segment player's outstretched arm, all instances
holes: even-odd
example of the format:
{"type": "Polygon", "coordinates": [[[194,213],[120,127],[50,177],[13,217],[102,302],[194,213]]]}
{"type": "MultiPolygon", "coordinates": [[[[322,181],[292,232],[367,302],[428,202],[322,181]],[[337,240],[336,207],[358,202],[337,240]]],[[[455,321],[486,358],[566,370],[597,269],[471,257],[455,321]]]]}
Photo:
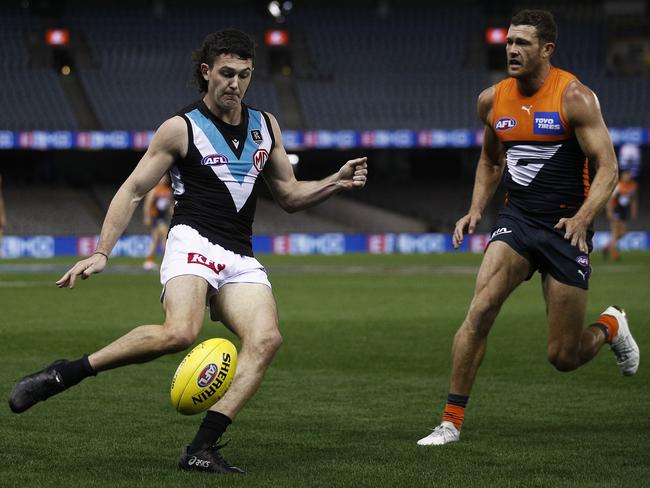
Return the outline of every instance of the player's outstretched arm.
{"type": "Polygon", "coordinates": [[[151,214],[151,207],[155,198],[155,194],[153,190],[151,190],[145,195],[143,202],[143,224],[146,226],[150,226],[152,221],[151,214]]]}
{"type": "Polygon", "coordinates": [[[473,234],[476,226],[481,220],[483,211],[492,198],[500,182],[505,164],[503,147],[491,126],[491,113],[495,90],[493,86],[482,92],[479,96],[477,106],[479,115],[485,126],[482,148],[476,171],[472,199],[469,211],[457,221],[454,229],[452,241],[454,248],[458,248],[462,244],[465,233],[473,234]]]}
{"type": "Polygon", "coordinates": [[[288,212],[295,212],[313,206],[339,192],[345,190],[359,189],[365,187],[368,171],[366,157],[357,158],[348,161],[335,173],[321,180],[315,181],[298,181],[295,177],[284,147],[283,148],[281,131],[274,117],[269,113],[275,141],[275,145],[264,171],[265,180],[274,198],[283,209],[288,212]]]}
{"type": "Polygon", "coordinates": [[[583,253],[588,253],[587,238],[587,231],[592,221],[608,202],[617,183],[618,167],[612,142],[602,116],[598,100],[594,93],[576,79],[567,88],[564,95],[564,112],[569,123],[574,129],[577,140],[583,152],[589,161],[593,163],[596,169],[596,173],[590,187],[589,194],[578,211],[573,217],[560,219],[554,228],[560,229],[564,227],[565,233],[564,238],[571,241],[572,246],[577,246],[583,253]]]}
{"type": "Polygon", "coordinates": [[[138,204],[170,168],[177,157],[182,156],[187,153],[187,129],[184,120],[180,117],[173,117],[162,124],[155,134],[147,151],[131,174],[116,193],[110,205],[103,224],[99,240],[95,254],[86,259],[79,261],[55,283],[60,288],[66,287],[73,288],[77,277],[85,279],[95,273],[102,272],[106,265],[107,259],[115,244],[126,228],[138,204]]]}

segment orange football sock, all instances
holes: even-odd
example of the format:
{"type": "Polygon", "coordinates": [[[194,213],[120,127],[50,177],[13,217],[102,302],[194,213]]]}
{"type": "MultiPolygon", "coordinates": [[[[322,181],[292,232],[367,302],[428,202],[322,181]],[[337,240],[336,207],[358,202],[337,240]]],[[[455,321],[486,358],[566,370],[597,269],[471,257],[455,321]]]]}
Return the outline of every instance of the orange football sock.
{"type": "Polygon", "coordinates": [[[597,319],[596,324],[601,325],[607,330],[607,338],[606,340],[609,344],[617,336],[618,332],[618,322],[616,318],[610,315],[603,314],[597,319]]]}
{"type": "Polygon", "coordinates": [[[442,418],[443,422],[444,421],[452,422],[456,428],[460,431],[463,423],[464,417],[465,407],[447,403],[444,410],[442,418]]]}

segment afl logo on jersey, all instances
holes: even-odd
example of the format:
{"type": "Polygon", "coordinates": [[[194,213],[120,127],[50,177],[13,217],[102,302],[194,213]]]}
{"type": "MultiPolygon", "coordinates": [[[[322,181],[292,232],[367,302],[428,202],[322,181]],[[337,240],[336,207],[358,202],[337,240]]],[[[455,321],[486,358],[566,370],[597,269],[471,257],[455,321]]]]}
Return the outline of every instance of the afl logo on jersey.
{"type": "Polygon", "coordinates": [[[268,150],[264,149],[258,149],[253,156],[253,161],[254,165],[258,172],[262,172],[262,171],[269,156],[268,150]]]}
{"type": "Polygon", "coordinates": [[[514,118],[510,117],[503,117],[499,119],[498,119],[495,124],[495,129],[499,131],[505,131],[509,130],[513,128],[517,125],[517,121],[514,118]]]}
{"type": "Polygon", "coordinates": [[[222,165],[228,163],[228,159],[226,156],[218,154],[211,154],[204,157],[201,161],[201,165],[210,165],[208,166],[217,165],[222,165]]]}

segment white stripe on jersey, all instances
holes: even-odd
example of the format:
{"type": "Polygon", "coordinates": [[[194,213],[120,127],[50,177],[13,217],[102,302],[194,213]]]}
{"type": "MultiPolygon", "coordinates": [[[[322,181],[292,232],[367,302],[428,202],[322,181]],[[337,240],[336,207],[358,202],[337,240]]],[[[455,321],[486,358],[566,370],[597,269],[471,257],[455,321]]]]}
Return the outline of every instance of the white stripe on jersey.
{"type": "MultiPolygon", "coordinates": [[[[232,175],[227,164],[210,165],[212,170],[221,181],[225,184],[229,191],[238,212],[242,209],[251,194],[257,177],[259,173],[255,167],[255,165],[251,165],[251,169],[245,177],[241,185],[232,175]]],[[[204,132],[189,116],[188,118],[191,123],[194,136],[194,143],[197,148],[203,157],[216,154],[217,152],[204,132]]]]}
{"type": "Polygon", "coordinates": [[[171,181],[173,190],[175,195],[181,195],[185,193],[185,187],[183,182],[179,171],[176,165],[171,167],[170,172],[171,181]]]}
{"type": "Polygon", "coordinates": [[[506,152],[506,159],[510,176],[514,182],[523,186],[529,186],[545,163],[529,163],[522,165],[518,164],[521,159],[532,160],[550,160],[557,152],[562,145],[562,144],[555,145],[517,145],[509,148],[506,152]]]}

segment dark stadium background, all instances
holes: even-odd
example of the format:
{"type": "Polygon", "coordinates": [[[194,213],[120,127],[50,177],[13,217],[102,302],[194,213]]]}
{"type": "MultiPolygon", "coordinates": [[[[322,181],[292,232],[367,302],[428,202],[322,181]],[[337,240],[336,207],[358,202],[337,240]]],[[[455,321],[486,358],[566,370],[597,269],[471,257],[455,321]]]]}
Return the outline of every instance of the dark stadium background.
{"type": "MultiPolygon", "coordinates": [[[[139,209],[105,272],[64,291],[53,285],[81,254],[91,253],[109,200],[141,156],[151,133],[161,122],[198,96],[191,85],[189,55],[209,31],[234,26],[254,35],[260,47],[249,103],[276,114],[298,159],[298,178],[323,178],[352,156],[368,155],[371,176],[364,191],[341,195],[310,211],[286,215],[266,195],[260,200],[255,228],[267,253],[259,258],[269,272],[278,306],[284,341],[260,389],[229,429],[225,458],[248,471],[244,478],[216,478],[176,470],[180,450],[195,432],[201,416],[180,416],[169,403],[169,383],[185,352],[102,374],[18,416],[0,407],[0,487],[342,487],[645,487],[650,479],[650,383],[645,356],[650,340],[650,253],[648,249],[650,225],[650,7],[647,1],[530,1],[296,0],[281,24],[269,15],[267,1],[104,1],[0,1],[0,172],[9,220],[0,265],[0,393],[7,399],[16,380],[52,361],[94,351],[139,324],[163,322],[158,275],[141,268],[148,237],[139,209]],[[476,103],[478,92],[503,76],[504,47],[486,45],[486,29],[506,27],[514,11],[527,7],[552,9],[560,29],[555,64],[573,72],[597,93],[617,148],[624,142],[641,143],[641,212],[627,241],[620,263],[593,252],[587,320],[595,318],[609,303],[624,306],[643,356],[638,375],[624,378],[606,348],[586,367],[569,374],[558,373],[547,361],[546,322],[538,275],[518,288],[500,312],[467,410],[461,441],[440,449],[421,449],[415,442],[437,424],[448,393],[451,343],[469,305],[486,235],[491,229],[500,197],[496,197],[467,252],[447,252],[453,223],[468,207],[478,153],[476,103]],[[69,48],[46,48],[44,35],[49,28],[69,29],[69,48]],[[287,29],[290,48],[266,48],[263,38],[268,29],[287,29]],[[351,248],[364,253],[295,256],[277,254],[338,253],[351,248]]],[[[213,337],[238,338],[207,317],[198,342],[213,337]]],[[[607,231],[605,217],[600,215],[595,228],[607,231]]]]}
{"type": "MultiPolygon", "coordinates": [[[[650,26],[648,2],[584,1],[502,2],[454,1],[312,1],[276,2],[282,18],[274,18],[266,1],[151,1],[107,2],[25,0],[3,3],[0,9],[1,76],[0,163],[8,217],[6,237],[96,235],[111,196],[142,155],[144,142],[161,122],[199,96],[191,82],[190,53],[209,31],[231,26],[250,32],[258,42],[258,60],[247,103],[276,114],[286,134],[286,143],[299,158],[295,173],[302,179],[320,178],[337,169],[346,158],[368,155],[371,175],[366,189],[336,197],[332,203],[288,217],[263,192],[255,228],[256,234],[331,233],[366,235],[448,233],[469,204],[480,130],[475,107],[478,92],[503,77],[504,45],[487,45],[486,29],[506,27],[513,12],[524,7],[547,7],[555,13],[560,33],[554,63],[573,72],[597,93],[617,148],[625,141],[638,143],[647,168],[650,121],[650,26]],[[66,29],[70,37],[68,46],[46,46],[45,39],[48,29],[66,29]],[[264,36],[271,30],[286,30],[289,46],[268,46],[264,36]],[[116,131],[127,131],[125,144],[110,137],[116,131]],[[90,140],[92,130],[109,137],[90,140]]],[[[637,231],[650,231],[650,199],[646,198],[649,171],[641,171],[641,217],[630,226],[637,231]]],[[[501,197],[497,195],[478,231],[490,232],[501,197]]],[[[138,211],[126,233],[133,235],[147,234],[138,211]]],[[[648,247],[648,235],[638,234],[631,245],[636,248],[648,247]]],[[[607,231],[607,222],[601,215],[595,229],[607,231]]]]}

